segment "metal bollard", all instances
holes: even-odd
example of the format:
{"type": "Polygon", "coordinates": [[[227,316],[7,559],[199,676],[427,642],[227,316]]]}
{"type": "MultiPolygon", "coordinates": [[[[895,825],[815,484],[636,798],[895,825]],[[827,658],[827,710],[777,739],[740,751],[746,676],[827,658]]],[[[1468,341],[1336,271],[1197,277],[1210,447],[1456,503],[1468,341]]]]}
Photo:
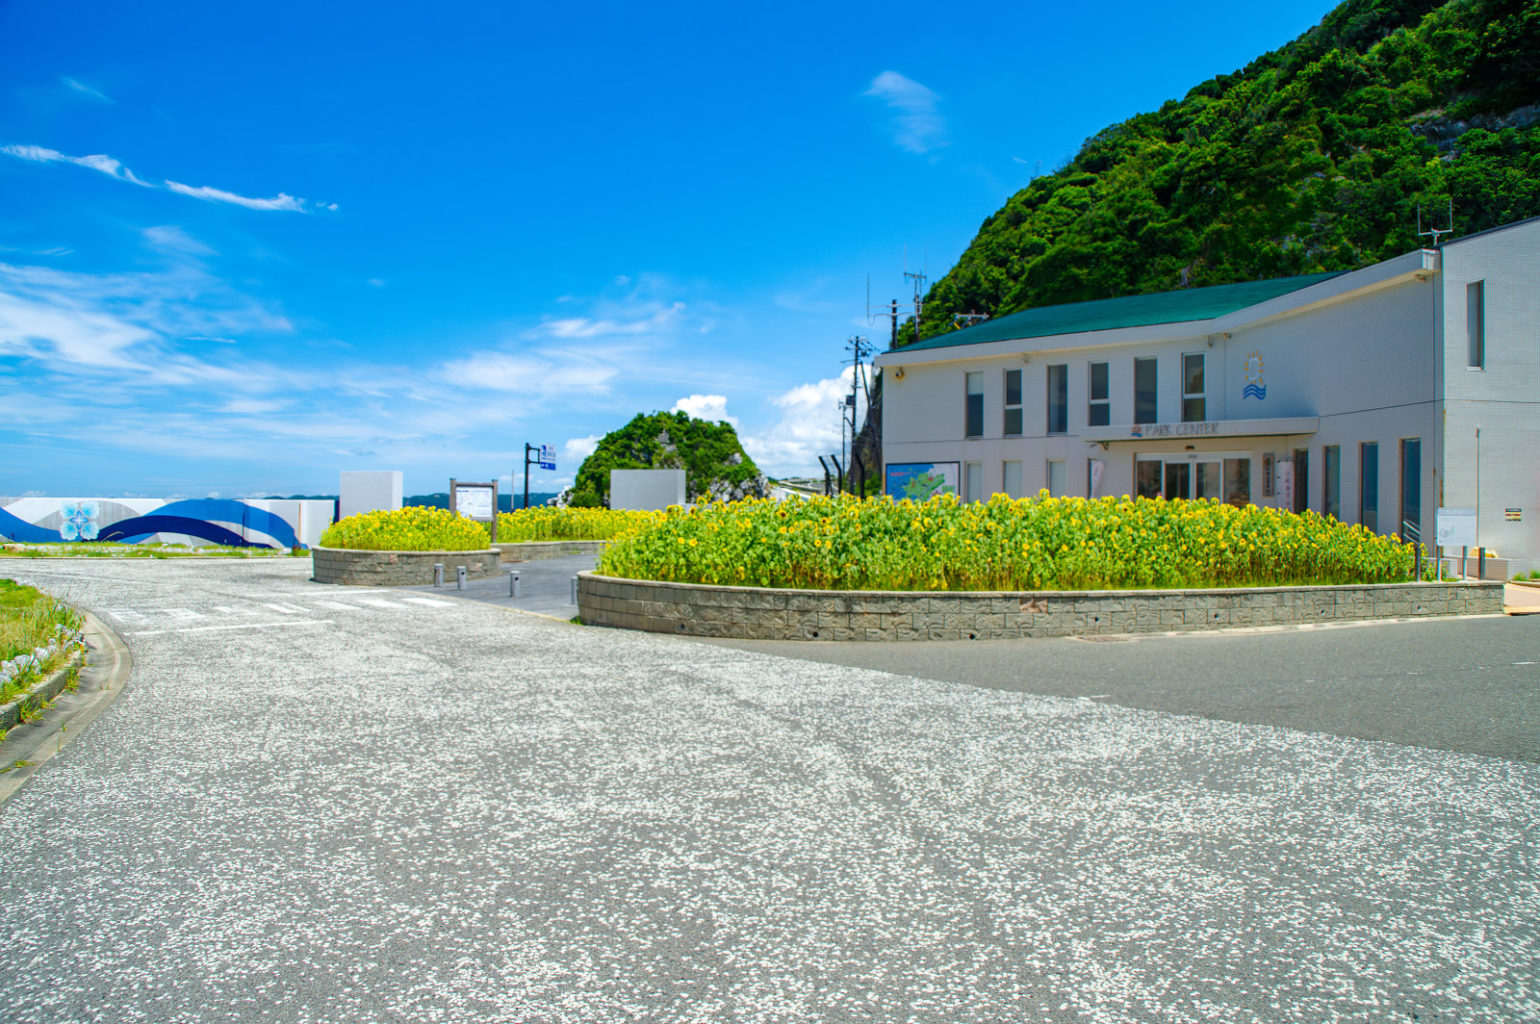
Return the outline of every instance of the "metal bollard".
{"type": "Polygon", "coordinates": [[[510,598],[516,598],[520,596],[520,575],[517,569],[508,570],[510,586],[510,598]]]}
{"type": "Polygon", "coordinates": [[[1423,553],[1422,544],[1417,544],[1415,552],[1415,572],[1414,579],[1418,582],[1422,582],[1422,571],[1423,553]]]}
{"type": "Polygon", "coordinates": [[[433,584],[436,587],[443,587],[444,567],[443,563],[434,563],[433,584]]]}
{"type": "Polygon", "coordinates": [[[570,603],[573,605],[578,605],[578,576],[574,575],[571,579],[571,599],[570,603]]]}
{"type": "Polygon", "coordinates": [[[464,591],[467,577],[467,568],[464,566],[457,566],[457,590],[464,591]]]}
{"type": "Polygon", "coordinates": [[[1485,572],[1486,550],[1484,547],[1477,547],[1477,554],[1478,558],[1477,562],[1478,570],[1476,577],[1478,581],[1485,581],[1485,572]]]}

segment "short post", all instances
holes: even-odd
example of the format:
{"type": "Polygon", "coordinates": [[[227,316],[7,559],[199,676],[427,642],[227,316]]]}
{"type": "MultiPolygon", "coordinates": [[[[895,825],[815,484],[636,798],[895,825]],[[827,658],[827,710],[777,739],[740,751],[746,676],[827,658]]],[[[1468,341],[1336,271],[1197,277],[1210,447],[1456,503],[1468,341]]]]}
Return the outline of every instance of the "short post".
{"type": "Polygon", "coordinates": [[[442,588],[444,575],[444,563],[434,563],[433,570],[433,586],[442,588]]]}
{"type": "Polygon", "coordinates": [[[1422,582],[1422,563],[1423,557],[1422,546],[1420,543],[1416,545],[1415,560],[1415,582],[1422,582]]]}
{"type": "Polygon", "coordinates": [[[1461,552],[1461,562],[1459,576],[1462,581],[1468,578],[1468,547],[1462,545],[1461,552]]]}
{"type": "Polygon", "coordinates": [[[520,575],[518,569],[509,569],[508,571],[510,588],[509,593],[511,598],[516,598],[520,596],[520,575]]]}
{"type": "Polygon", "coordinates": [[[456,567],[457,571],[457,590],[465,590],[467,575],[467,568],[462,565],[456,567]]]}
{"type": "Polygon", "coordinates": [[[1477,569],[1478,567],[1477,577],[1478,581],[1485,581],[1485,569],[1486,549],[1483,547],[1477,547],[1477,569]]]}
{"type": "Polygon", "coordinates": [[[578,576],[574,575],[571,579],[571,599],[570,603],[573,605],[578,605],[578,576]]]}

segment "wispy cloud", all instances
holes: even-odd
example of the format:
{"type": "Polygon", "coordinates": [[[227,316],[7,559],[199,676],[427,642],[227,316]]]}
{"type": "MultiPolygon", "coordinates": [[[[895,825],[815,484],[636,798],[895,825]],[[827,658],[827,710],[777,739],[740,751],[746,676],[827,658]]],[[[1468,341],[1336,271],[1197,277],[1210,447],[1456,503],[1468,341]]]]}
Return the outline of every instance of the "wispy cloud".
{"type": "Polygon", "coordinates": [[[270,198],[249,197],[210,186],[192,186],[168,179],[158,186],[137,176],[117,159],[101,154],[75,157],[55,150],[33,145],[0,145],[0,153],[19,159],[42,163],[68,163],[93,169],[114,178],[148,188],[158,188],[205,201],[224,203],[259,211],[308,212],[316,210],[337,211],[337,203],[312,202],[281,192],[270,198]]]}
{"type": "Polygon", "coordinates": [[[677,323],[686,311],[686,305],[682,302],[675,302],[665,307],[635,315],[631,318],[589,317],[579,317],[548,320],[542,324],[540,330],[554,337],[568,339],[592,338],[610,336],[630,336],[652,334],[666,329],[677,323]]]}
{"type": "Polygon", "coordinates": [[[60,80],[63,85],[74,93],[105,103],[114,103],[115,101],[103,92],[75,78],[61,75],[60,80]]]}
{"type": "Polygon", "coordinates": [[[925,154],[946,144],[946,128],[944,120],[938,111],[939,94],[896,71],[886,70],[877,75],[863,95],[881,99],[893,113],[891,126],[896,144],[906,151],[917,154],[925,154]]]}
{"type": "Polygon", "coordinates": [[[150,183],[141,179],[117,160],[102,154],[95,154],[77,157],[68,155],[53,149],[31,145],[7,145],[0,148],[0,152],[19,159],[42,163],[67,163],[95,170],[114,178],[145,187],[155,187],[150,183]]]}

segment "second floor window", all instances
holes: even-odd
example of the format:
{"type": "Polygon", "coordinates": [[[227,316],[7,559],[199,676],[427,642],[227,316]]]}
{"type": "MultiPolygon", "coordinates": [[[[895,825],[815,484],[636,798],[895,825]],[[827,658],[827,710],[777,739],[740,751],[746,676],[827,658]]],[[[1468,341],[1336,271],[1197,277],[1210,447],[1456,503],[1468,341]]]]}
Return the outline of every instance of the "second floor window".
{"type": "Polygon", "coordinates": [[[1183,355],[1183,383],[1182,416],[1183,422],[1195,422],[1204,420],[1206,411],[1204,372],[1205,355],[1201,353],[1183,355]]]}
{"type": "Polygon", "coordinates": [[[1004,416],[1003,433],[1008,436],[1021,435],[1023,428],[1022,392],[1022,371],[1018,369],[1004,371],[1004,416]]]}
{"type": "Polygon", "coordinates": [[[1067,366],[1060,364],[1047,366],[1047,432],[1051,434],[1067,433],[1067,366]]]}
{"type": "Polygon", "coordinates": [[[966,388],[965,421],[965,437],[979,437],[983,436],[984,414],[984,389],[982,372],[970,372],[965,374],[966,388]]]}
{"type": "Polygon", "coordinates": [[[1157,422],[1157,359],[1134,359],[1134,424],[1151,424],[1157,422]]]}
{"type": "Polygon", "coordinates": [[[1088,425],[1093,427],[1098,426],[1106,426],[1110,424],[1110,409],[1109,364],[1105,362],[1089,363],[1089,376],[1088,425]]]}

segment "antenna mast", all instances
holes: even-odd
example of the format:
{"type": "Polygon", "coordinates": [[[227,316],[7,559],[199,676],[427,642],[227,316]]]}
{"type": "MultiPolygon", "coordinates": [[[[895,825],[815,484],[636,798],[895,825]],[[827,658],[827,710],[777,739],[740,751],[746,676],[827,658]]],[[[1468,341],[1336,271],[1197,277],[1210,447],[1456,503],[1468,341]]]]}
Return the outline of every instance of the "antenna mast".
{"type": "Polygon", "coordinates": [[[1453,211],[1452,196],[1448,198],[1447,217],[1446,222],[1448,226],[1443,228],[1433,227],[1423,231],[1422,222],[1422,204],[1418,203],[1418,237],[1431,236],[1433,249],[1439,248],[1440,235],[1453,234],[1453,211]]]}

